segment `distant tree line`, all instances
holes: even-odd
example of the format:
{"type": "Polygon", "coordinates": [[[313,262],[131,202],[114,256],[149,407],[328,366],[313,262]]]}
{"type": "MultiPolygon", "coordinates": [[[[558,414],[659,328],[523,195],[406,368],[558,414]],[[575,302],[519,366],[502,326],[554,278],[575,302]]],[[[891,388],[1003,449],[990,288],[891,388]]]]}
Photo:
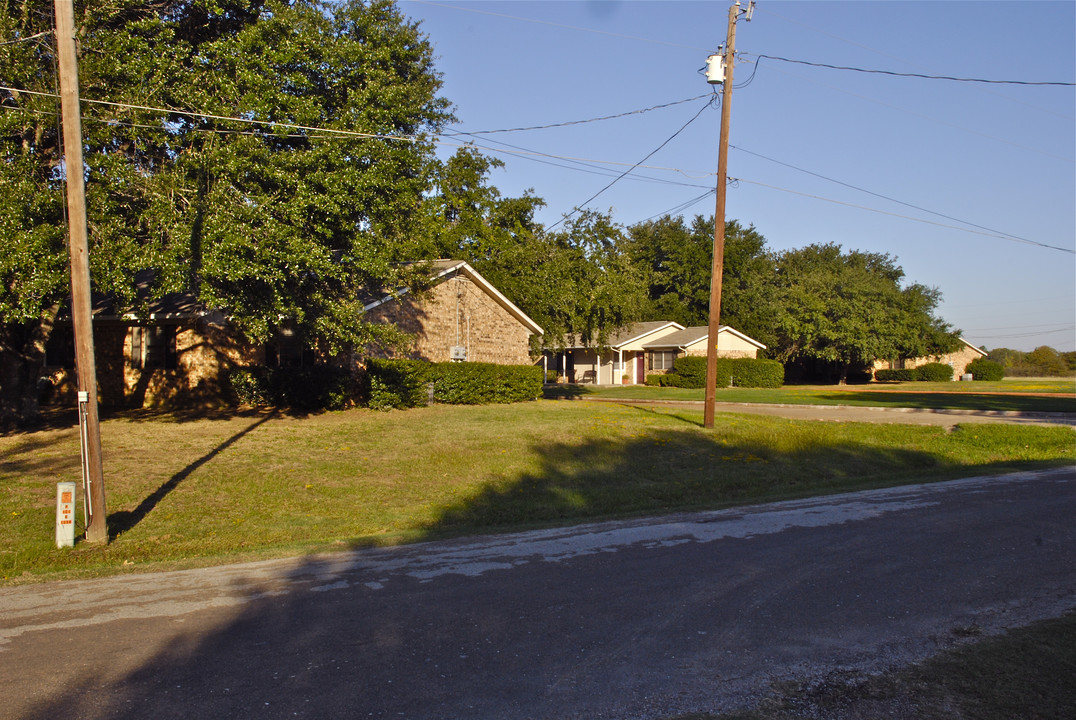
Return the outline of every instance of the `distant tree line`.
{"type": "Polygon", "coordinates": [[[1047,377],[1076,375],[1076,352],[1060,352],[1049,346],[1040,346],[1029,352],[1005,348],[999,348],[989,351],[987,358],[1001,365],[1005,370],[1006,377],[1047,377]]]}

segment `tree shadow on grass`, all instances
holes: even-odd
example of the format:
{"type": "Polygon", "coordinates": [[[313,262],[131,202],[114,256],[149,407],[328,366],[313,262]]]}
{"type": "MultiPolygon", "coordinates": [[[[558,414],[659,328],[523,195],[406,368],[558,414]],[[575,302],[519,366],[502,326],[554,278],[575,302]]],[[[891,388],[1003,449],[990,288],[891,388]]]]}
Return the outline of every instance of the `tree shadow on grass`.
{"type": "Polygon", "coordinates": [[[140,522],[170,493],[189,476],[222,452],[263,424],[276,417],[276,413],[259,413],[259,417],[250,425],[226,440],[202,457],[188,465],[182,470],[174,475],[149,495],[133,510],[117,511],[109,514],[107,522],[110,541],[133,528],[140,522]]]}
{"type": "MultiPolygon", "coordinates": [[[[488,483],[475,493],[443,508],[436,519],[422,528],[430,537],[538,526],[762,502],[895,484],[914,479],[925,471],[944,471],[949,462],[942,456],[916,449],[880,447],[851,441],[821,442],[793,451],[781,451],[763,442],[730,440],[719,435],[690,429],[666,429],[633,439],[593,439],[583,443],[550,443],[530,448],[541,464],[539,471],[488,483]]],[[[683,423],[697,427],[695,418],[681,417],[683,423]]],[[[953,467],[953,475],[970,472],[953,467]]],[[[638,412],[655,412],[641,407],[638,412]]]]}

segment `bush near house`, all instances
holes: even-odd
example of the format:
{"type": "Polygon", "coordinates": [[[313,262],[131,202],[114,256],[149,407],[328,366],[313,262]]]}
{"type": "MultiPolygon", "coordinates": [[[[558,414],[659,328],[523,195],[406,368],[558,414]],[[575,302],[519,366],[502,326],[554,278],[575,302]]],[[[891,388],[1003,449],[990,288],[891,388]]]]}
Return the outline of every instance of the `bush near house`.
{"type": "Polygon", "coordinates": [[[952,366],[942,363],[928,363],[917,368],[918,372],[918,380],[929,382],[945,382],[953,380],[953,374],[954,370],[952,366]]]}
{"type": "Polygon", "coordinates": [[[875,372],[875,379],[880,382],[910,382],[919,380],[917,369],[911,368],[906,369],[880,369],[875,372]]]}
{"type": "MultiPolygon", "coordinates": [[[[784,367],[779,361],[750,358],[717,358],[716,387],[773,388],[782,387],[784,380],[784,367]]],[[[661,375],[651,375],[646,378],[646,385],[665,387],[705,388],[707,358],[695,356],[685,356],[675,359],[672,373],[661,375]]]]}
{"type": "Polygon", "coordinates": [[[433,401],[446,404],[488,404],[522,402],[540,397],[542,393],[543,370],[535,366],[500,365],[489,363],[433,363],[417,360],[391,359],[369,359],[367,364],[362,384],[362,397],[365,404],[372,409],[384,409],[416,407],[427,404],[432,397],[433,401]]]}
{"type": "Polygon", "coordinates": [[[989,381],[993,382],[1000,381],[1005,378],[1005,368],[999,363],[988,360],[984,358],[979,358],[969,363],[965,370],[965,373],[972,373],[974,381],[989,381]]]}
{"type": "MultiPolygon", "coordinates": [[[[707,358],[696,356],[681,356],[674,360],[672,373],[668,376],[679,377],[679,383],[672,386],[687,388],[705,388],[707,369],[707,358]]],[[[719,376],[718,386],[724,386],[727,382],[723,384],[719,376]]]]}
{"type": "Polygon", "coordinates": [[[271,368],[263,366],[242,367],[233,369],[227,377],[232,396],[241,405],[285,407],[304,410],[342,409],[351,402],[356,393],[356,385],[347,369],[328,365],[317,365],[307,368],[271,368]]]}
{"type": "Polygon", "coordinates": [[[875,372],[875,379],[880,382],[912,382],[916,381],[929,382],[948,382],[953,380],[953,367],[944,363],[929,363],[916,368],[900,369],[882,369],[875,372]]]}
{"type": "MultiPolygon", "coordinates": [[[[726,360],[731,367],[731,384],[736,387],[751,388],[778,388],[783,386],[784,380],[784,366],[779,362],[775,360],[748,358],[737,358],[726,360]]],[[[722,364],[721,358],[718,365],[722,364]]]]}

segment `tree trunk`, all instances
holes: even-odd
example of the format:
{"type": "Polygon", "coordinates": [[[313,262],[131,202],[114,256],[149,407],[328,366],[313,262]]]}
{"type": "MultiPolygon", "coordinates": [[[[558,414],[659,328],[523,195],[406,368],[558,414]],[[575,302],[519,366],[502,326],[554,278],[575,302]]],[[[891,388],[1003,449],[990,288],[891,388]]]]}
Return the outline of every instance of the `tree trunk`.
{"type": "Polygon", "coordinates": [[[850,363],[841,363],[838,384],[842,386],[847,384],[847,380],[850,363]]]}

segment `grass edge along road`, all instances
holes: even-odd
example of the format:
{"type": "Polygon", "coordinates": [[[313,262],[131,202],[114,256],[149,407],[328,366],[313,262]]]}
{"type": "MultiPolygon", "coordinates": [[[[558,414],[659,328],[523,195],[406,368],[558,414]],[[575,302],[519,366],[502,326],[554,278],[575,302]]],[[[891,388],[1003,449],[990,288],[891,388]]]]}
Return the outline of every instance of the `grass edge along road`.
{"type": "Polygon", "coordinates": [[[953,629],[954,638],[970,643],[947,649],[919,663],[874,676],[850,676],[838,672],[826,679],[807,684],[786,684],[773,688],[772,694],[752,709],[719,715],[691,713],[666,720],[796,720],[821,717],[838,720],[885,717],[915,718],[919,720],[948,720],[954,718],[975,718],[979,720],[1008,720],[1012,718],[1069,719],[1076,704],[1076,632],[1076,613],[1069,613],[1060,618],[1044,620],[991,637],[980,638],[976,627],[953,629]]]}
{"type": "Polygon", "coordinates": [[[77,427],[11,434],[0,438],[0,583],[225,563],[261,558],[721,507],[886,486],[1069,465],[1076,455],[1076,437],[1071,428],[973,424],[954,428],[814,422],[721,413],[714,431],[701,428],[701,410],[542,401],[506,406],[440,406],[393,412],[350,410],[296,418],[258,411],[211,418],[134,414],[112,417],[102,424],[111,544],[54,548],[55,484],[80,479],[77,427]]]}

